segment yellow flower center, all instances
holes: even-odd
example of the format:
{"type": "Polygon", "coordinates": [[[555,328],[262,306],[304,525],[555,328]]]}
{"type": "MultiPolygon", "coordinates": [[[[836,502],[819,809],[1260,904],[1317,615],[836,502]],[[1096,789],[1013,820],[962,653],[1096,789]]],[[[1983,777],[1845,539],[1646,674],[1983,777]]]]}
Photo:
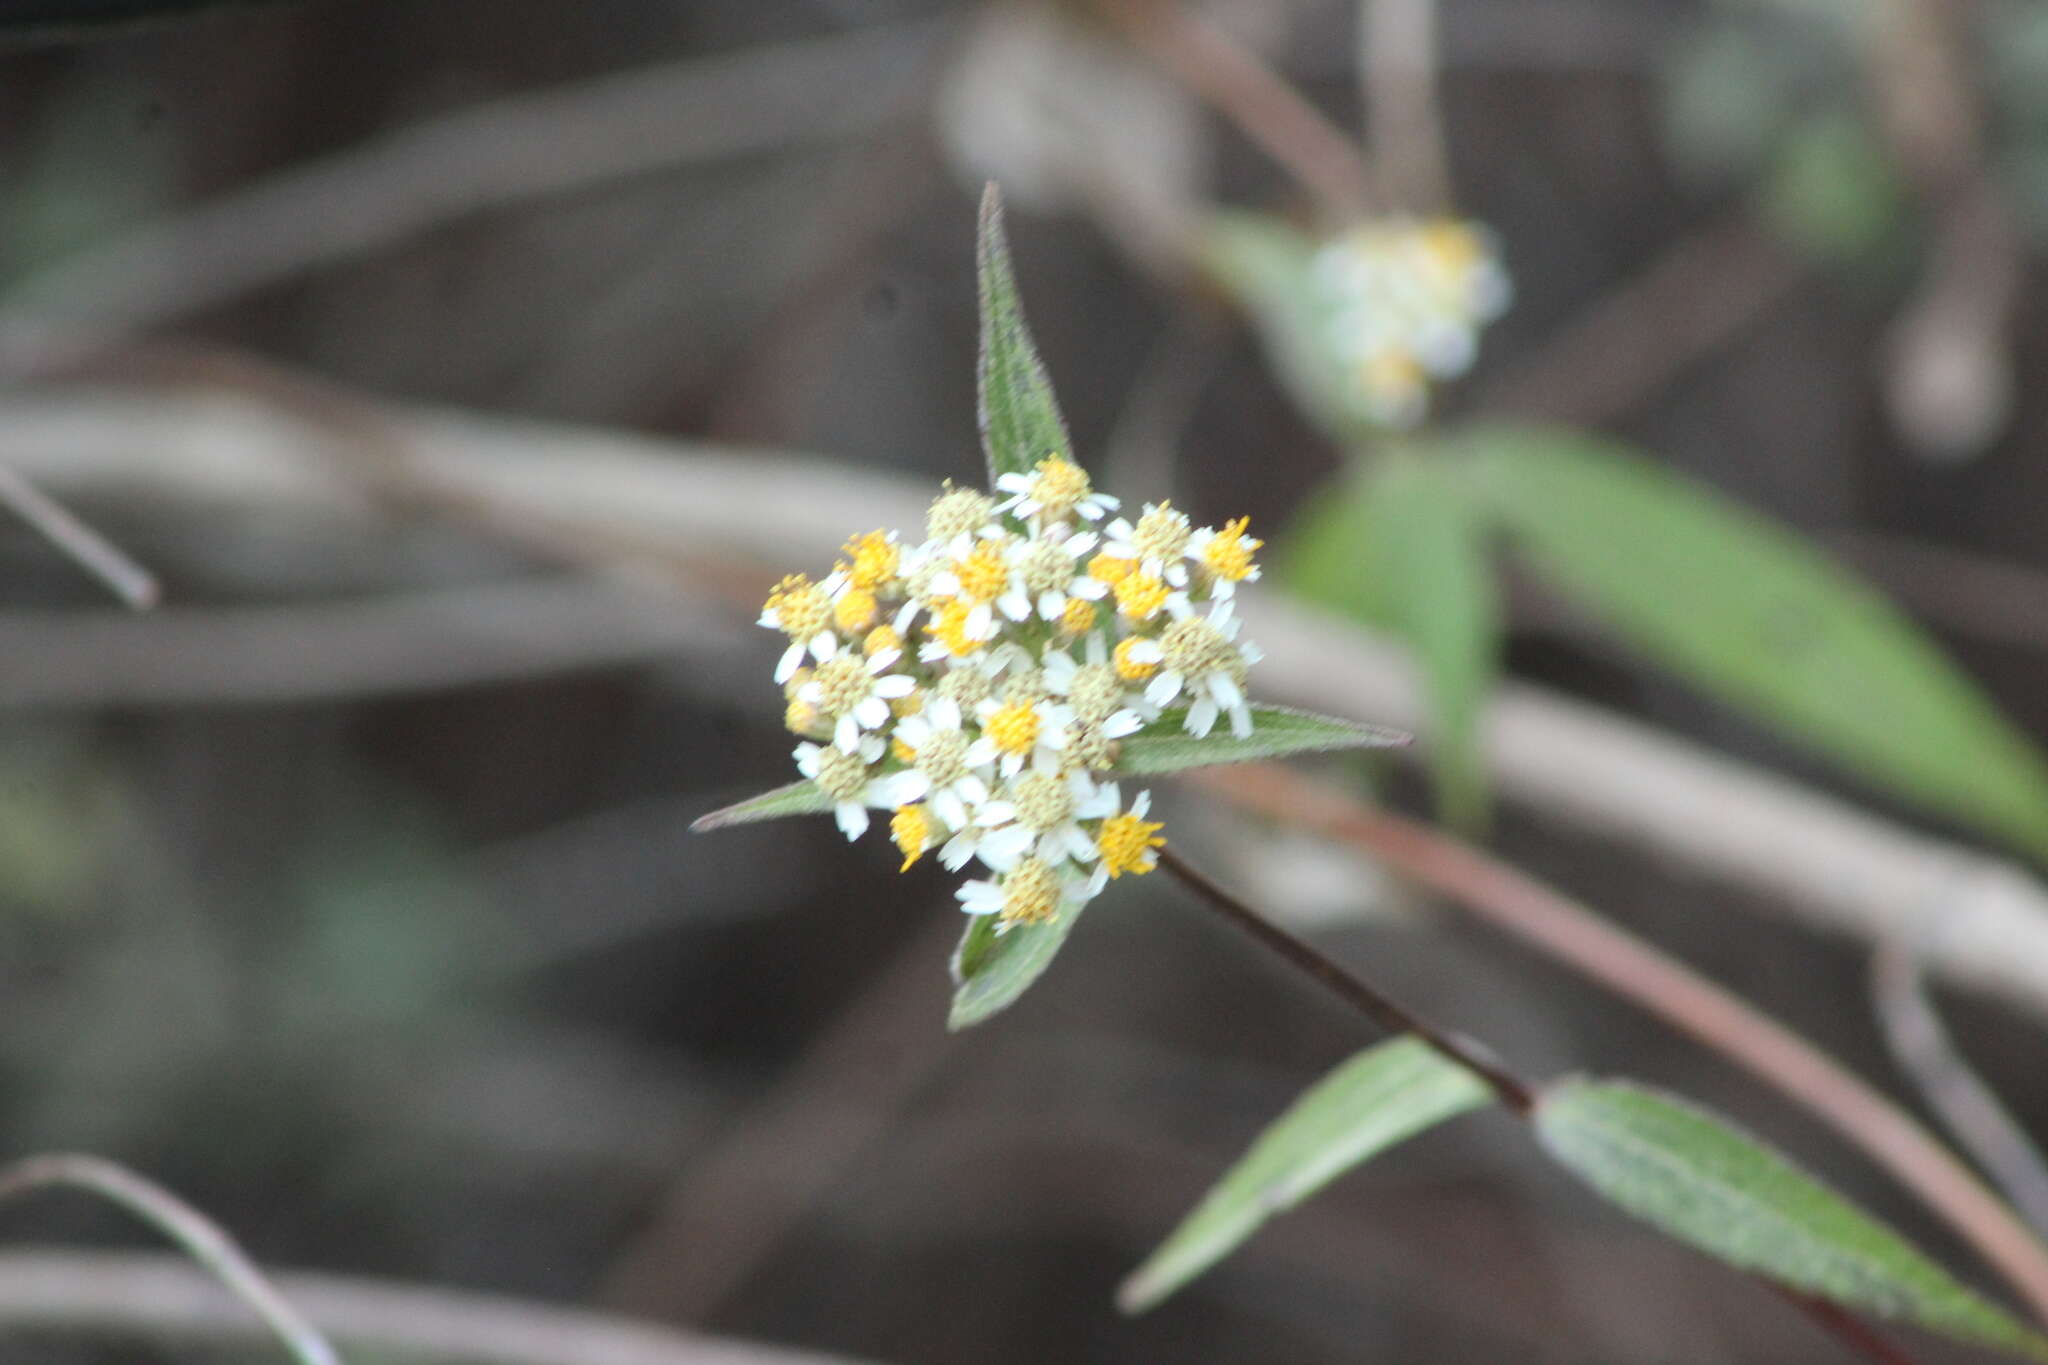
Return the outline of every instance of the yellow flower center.
{"type": "Polygon", "coordinates": [[[1242,581],[1253,568],[1253,553],[1263,545],[1263,540],[1246,537],[1249,517],[1241,517],[1228,523],[1204,547],[1203,556],[1208,568],[1220,578],[1233,582],[1242,581]]]}
{"type": "Polygon", "coordinates": [[[1190,533],[1188,517],[1171,507],[1170,502],[1163,502],[1146,511],[1133,530],[1132,541],[1143,559],[1171,561],[1178,558],[1184,549],[1190,533]]]}
{"type": "Polygon", "coordinates": [[[1068,700],[1080,721],[1098,723],[1107,719],[1121,707],[1123,700],[1123,689],[1116,670],[1109,664],[1090,664],[1082,667],[1075,674],[1068,690],[1068,700]]]}
{"type": "Polygon", "coordinates": [[[1135,813],[1125,812],[1103,820],[1097,836],[1097,845],[1101,855],[1101,866],[1113,880],[1126,873],[1142,875],[1156,868],[1155,849],[1165,846],[1165,840],[1155,833],[1163,828],[1163,823],[1145,821],[1135,813]]]}
{"type": "Polygon", "coordinates": [[[869,631],[862,644],[863,653],[870,657],[887,650],[901,651],[905,645],[901,636],[891,625],[882,624],[869,631]]]}
{"type": "Polygon", "coordinates": [[[832,603],[823,589],[800,573],[783,578],[768,597],[764,609],[776,612],[782,629],[795,641],[808,640],[825,629],[832,619],[832,603]]]}
{"type": "Polygon", "coordinates": [[[1011,789],[1011,799],[1016,809],[1018,822],[1036,833],[1043,833],[1065,823],[1073,815],[1074,803],[1072,793],[1065,779],[1051,774],[1032,773],[1017,780],[1011,789]]]}
{"type": "Polygon", "coordinates": [[[862,587],[851,587],[840,596],[834,607],[834,620],[840,631],[850,635],[862,633],[873,625],[877,614],[878,604],[874,593],[862,587]]]}
{"type": "Polygon", "coordinates": [[[931,634],[945,645],[950,655],[957,657],[968,655],[981,648],[982,642],[967,635],[968,620],[973,604],[961,599],[947,599],[930,628],[931,634]]]}
{"type": "Polygon", "coordinates": [[[957,562],[954,567],[964,596],[976,602],[990,601],[1002,593],[1009,582],[1009,568],[999,543],[992,540],[981,540],[966,558],[957,562]]]}
{"type": "Polygon", "coordinates": [[[1017,701],[1000,707],[989,716],[984,728],[986,733],[1001,751],[1017,756],[1029,755],[1037,741],[1041,720],[1035,707],[1030,701],[1017,701]]]}
{"type": "Polygon", "coordinates": [[[873,692],[874,679],[864,662],[849,655],[841,654],[818,666],[812,678],[818,690],[816,705],[823,714],[836,717],[850,711],[873,692]]]}
{"type": "Polygon", "coordinates": [[[1038,462],[1030,492],[1031,498],[1039,504],[1041,515],[1053,519],[1063,517],[1092,491],[1087,473],[1075,464],[1055,454],[1038,462]]]}
{"type": "Polygon", "coordinates": [[[853,584],[858,588],[873,589],[896,576],[900,560],[899,547],[880,529],[848,541],[843,552],[852,560],[850,573],[853,584]]]}
{"type": "Polygon", "coordinates": [[[1220,672],[1241,684],[1246,670],[1241,654],[1232,642],[1206,620],[1198,617],[1174,622],[1162,635],[1159,642],[1167,666],[1174,671],[1191,677],[1220,672]]]}
{"type": "Polygon", "coordinates": [[[927,514],[927,534],[932,539],[947,543],[963,534],[970,534],[988,523],[993,516],[994,500],[981,492],[968,488],[954,488],[948,480],[945,491],[931,505],[927,514]]]}
{"type": "Polygon", "coordinates": [[[785,709],[785,726],[792,733],[809,736],[820,728],[820,714],[815,706],[800,700],[791,700],[785,709]]]}
{"type": "Polygon", "coordinates": [[[999,916],[1006,923],[1042,923],[1054,918],[1060,907],[1062,892],[1059,876],[1051,866],[1036,857],[1028,857],[1019,861],[1001,881],[1004,904],[999,916]]]}
{"type": "Polygon", "coordinates": [[[1168,594],[1168,587],[1162,579],[1154,575],[1134,572],[1116,584],[1114,592],[1120,611],[1132,620],[1145,620],[1158,613],[1164,605],[1168,594]]]}
{"type": "Polygon", "coordinates": [[[1387,347],[1376,352],[1360,366],[1359,374],[1362,385],[1371,393],[1399,401],[1411,398],[1422,390],[1427,378],[1418,360],[1408,351],[1399,347],[1387,347]]]}
{"type": "Polygon", "coordinates": [[[916,751],[903,739],[899,736],[892,736],[890,743],[890,752],[898,761],[908,765],[914,763],[916,756],[916,751]]]}
{"type": "Polygon", "coordinates": [[[867,766],[859,756],[834,749],[826,749],[821,756],[816,781],[821,790],[835,802],[857,801],[867,786],[867,766]]]}
{"type": "Polygon", "coordinates": [[[1113,653],[1114,665],[1119,676],[1128,681],[1136,682],[1150,679],[1157,672],[1158,664],[1131,658],[1131,652],[1139,642],[1138,637],[1128,637],[1118,643],[1113,653]]]}
{"type": "Polygon", "coordinates": [[[897,807],[891,818],[891,837],[905,857],[898,871],[905,872],[921,858],[932,842],[932,823],[925,806],[921,803],[897,807]]]}
{"type": "Polygon", "coordinates": [[[1098,611],[1094,603],[1082,598],[1071,598],[1062,610],[1057,626],[1064,635],[1080,635],[1094,628],[1098,619],[1098,611]]]}
{"type": "Polygon", "coordinates": [[[1134,561],[1109,554],[1105,551],[1097,553],[1090,561],[1087,572],[1095,580],[1114,586],[1133,572],[1137,566],[1134,561]]]}

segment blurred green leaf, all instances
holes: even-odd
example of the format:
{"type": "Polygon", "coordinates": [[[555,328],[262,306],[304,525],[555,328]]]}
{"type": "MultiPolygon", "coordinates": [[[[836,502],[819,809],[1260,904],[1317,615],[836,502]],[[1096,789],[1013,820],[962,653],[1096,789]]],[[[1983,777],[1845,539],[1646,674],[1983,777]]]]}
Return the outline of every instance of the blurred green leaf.
{"type": "Polygon", "coordinates": [[[1494,577],[1486,542],[1489,519],[1463,469],[1439,451],[1424,455],[1401,448],[1350,480],[1342,495],[1325,500],[1290,538],[1280,564],[1289,586],[1309,598],[1396,633],[1413,649],[1425,683],[1433,734],[1432,759],[1440,811],[1446,821],[1471,828],[1485,820],[1486,778],[1478,741],[1478,721],[1496,674],[1501,630],[1494,577]]]}
{"type": "Polygon", "coordinates": [[[1789,532],[1617,445],[1571,432],[1491,426],[1461,436],[1500,520],[1538,572],[1597,613],[1623,638],[1705,690],[1816,747],[1869,779],[2040,854],[2048,854],[2048,773],[2027,741],[1925,635],[1881,597],[1789,532]]]}
{"type": "Polygon", "coordinates": [[[1313,752],[1399,746],[1409,742],[1409,735],[1397,730],[1277,706],[1252,705],[1253,733],[1240,739],[1230,731],[1228,718],[1221,718],[1209,735],[1199,738],[1184,731],[1187,707],[1170,707],[1143,730],[1124,739],[1113,771],[1117,774],[1146,775],[1171,773],[1193,768],[1313,752]]]}
{"type": "Polygon", "coordinates": [[[832,811],[833,803],[812,781],[805,779],[778,788],[700,817],[691,824],[692,832],[703,832],[738,824],[832,811]]]}
{"type": "Polygon", "coordinates": [[[1213,276],[1236,300],[1251,319],[1274,364],[1277,375],[1308,417],[1339,442],[1357,442],[1384,430],[1360,386],[1331,343],[1327,307],[1311,273],[1316,243],[1278,219],[1249,214],[1226,214],[1214,218],[1198,243],[1201,258],[1213,276]]]}
{"type": "Polygon", "coordinates": [[[1761,192],[1763,213],[1776,229],[1813,256],[1840,264],[1864,261],[1891,242],[1904,214],[1905,192],[1896,169],[1868,125],[1849,110],[1832,110],[1799,123],[1784,136],[1761,192]]]}
{"type": "Polygon", "coordinates": [[[1756,1140],[1688,1103],[1633,1084],[1571,1079],[1546,1089],[1534,1115],[1539,1141],[1550,1155],[1619,1207],[1718,1260],[1832,1302],[2040,1360],[2048,1360],[2048,1342],[1957,1282],[1913,1247],[1756,1140]]]}
{"type": "Polygon", "coordinates": [[[1345,1172],[1417,1133],[1489,1103],[1493,1094],[1480,1079],[1413,1037],[1402,1037],[1369,1048],[1344,1063],[1304,1093],[1261,1136],[1149,1259],[1124,1282],[1117,1299],[1124,1312],[1150,1309],[1232,1252],[1270,1218],[1295,1206],[1345,1172]]]}
{"type": "Polygon", "coordinates": [[[1763,169],[1784,129],[1794,121],[1803,92],[1819,77],[1810,43],[1787,42],[1782,27],[1747,16],[1721,16],[1703,24],[1671,48],[1661,83],[1663,132],[1667,149],[1679,172],[1701,183],[1749,178],[1763,169]]]}
{"type": "Polygon", "coordinates": [[[948,1020],[948,1029],[959,1030],[981,1022],[1008,1007],[1041,976],[1059,950],[1084,906],[1071,901],[1063,904],[1055,918],[1042,923],[1002,926],[994,915],[972,917],[954,956],[952,967],[956,987],[948,1020]]]}
{"type": "Polygon", "coordinates": [[[1048,376],[1032,340],[1023,313],[1003,225],[1002,199],[998,187],[990,182],[982,199],[977,257],[981,322],[978,370],[979,417],[991,485],[1004,473],[1029,472],[1041,460],[1054,455],[1071,458],[1071,444],[1048,376]]]}

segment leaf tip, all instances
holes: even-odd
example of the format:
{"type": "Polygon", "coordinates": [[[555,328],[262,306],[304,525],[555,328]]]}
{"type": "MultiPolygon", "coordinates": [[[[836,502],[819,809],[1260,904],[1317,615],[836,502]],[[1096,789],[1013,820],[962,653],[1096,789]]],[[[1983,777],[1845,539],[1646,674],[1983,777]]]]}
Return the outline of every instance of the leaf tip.
{"type": "Polygon", "coordinates": [[[1128,1316],[1136,1316],[1148,1311],[1164,1299],[1169,1291],[1156,1275],[1147,1268],[1141,1268],[1125,1279],[1116,1292],[1114,1301],[1118,1311],[1128,1316]]]}

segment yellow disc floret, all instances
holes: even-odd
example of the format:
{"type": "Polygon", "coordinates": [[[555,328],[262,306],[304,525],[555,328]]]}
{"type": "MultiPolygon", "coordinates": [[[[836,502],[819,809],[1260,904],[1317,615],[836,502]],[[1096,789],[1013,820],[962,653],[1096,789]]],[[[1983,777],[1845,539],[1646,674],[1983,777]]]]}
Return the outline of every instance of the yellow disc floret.
{"type": "Polygon", "coordinates": [[[1078,466],[1055,453],[1037,463],[1029,494],[1031,500],[1038,504],[1041,516],[1051,520],[1062,519],[1093,491],[1088,475],[1078,466]]]}
{"type": "Polygon", "coordinates": [[[900,652],[905,645],[901,636],[893,626],[885,623],[877,626],[867,633],[862,645],[863,654],[870,657],[882,652],[892,650],[900,652]]]}
{"type": "Polygon", "coordinates": [[[833,605],[823,588],[811,582],[805,574],[795,574],[783,578],[771,592],[764,609],[775,613],[780,627],[792,640],[808,640],[827,628],[833,617],[833,605]]]}
{"type": "Polygon", "coordinates": [[[1134,620],[1146,620],[1157,614],[1164,607],[1169,591],[1167,584],[1157,576],[1145,573],[1133,573],[1115,585],[1114,593],[1121,613],[1134,620]]]}
{"type": "Polygon", "coordinates": [[[857,755],[830,748],[821,752],[815,781],[824,794],[836,802],[857,802],[866,788],[868,780],[867,764],[857,755]]]}
{"type": "Polygon", "coordinates": [[[994,514],[994,499],[974,489],[954,487],[948,480],[942,495],[932,503],[927,514],[927,533],[930,538],[942,542],[949,542],[961,535],[970,534],[989,523],[994,514]]]}
{"type": "Polygon", "coordinates": [[[848,541],[843,550],[851,562],[849,572],[852,583],[858,588],[872,590],[896,577],[900,561],[899,547],[884,531],[876,530],[848,541]]]}
{"type": "Polygon", "coordinates": [[[891,837],[904,856],[899,872],[906,871],[920,859],[933,841],[933,823],[924,804],[920,803],[897,807],[891,818],[891,837]]]}
{"type": "Polygon", "coordinates": [[[1011,789],[1011,800],[1015,808],[1018,822],[1026,828],[1038,833],[1044,833],[1063,824],[1072,817],[1075,805],[1072,792],[1065,779],[1056,775],[1032,773],[1017,779],[1011,789]]]}
{"type": "Polygon", "coordinates": [[[860,634],[874,625],[878,610],[877,598],[872,591],[861,587],[849,587],[834,604],[834,620],[839,630],[849,635],[860,634]]]}
{"type": "Polygon", "coordinates": [[[1119,676],[1128,681],[1136,682],[1148,680],[1157,672],[1158,664],[1137,659],[1131,657],[1132,650],[1141,642],[1137,637],[1128,637],[1118,643],[1114,651],[1114,665],[1119,676]]]}
{"type": "Polygon", "coordinates": [[[1001,543],[985,538],[977,543],[967,557],[954,563],[954,571],[960,582],[963,596],[977,602],[987,602],[1002,594],[1008,584],[1010,572],[1001,543]]]}
{"type": "Polygon", "coordinates": [[[1112,555],[1105,551],[1098,553],[1090,560],[1087,571],[1089,576],[1100,582],[1114,586],[1135,571],[1136,565],[1132,560],[1112,555]]]}
{"type": "Polygon", "coordinates": [[[985,732],[1001,752],[1019,756],[1029,755],[1037,742],[1041,721],[1034,704],[1028,701],[1015,701],[1002,706],[990,714],[984,726],[985,732]]]}
{"type": "Polygon", "coordinates": [[[1144,560],[1173,561],[1181,556],[1190,535],[1190,525],[1186,515],[1172,508],[1170,502],[1163,502],[1156,506],[1149,508],[1139,520],[1132,533],[1132,543],[1144,560]]]}
{"type": "Polygon", "coordinates": [[[1263,545],[1263,540],[1246,536],[1249,518],[1241,517],[1228,523],[1208,541],[1202,552],[1207,568],[1218,577],[1233,582],[1242,581],[1253,570],[1253,553],[1263,545]]]}
{"type": "Polygon", "coordinates": [[[785,708],[785,727],[794,734],[808,736],[818,733],[822,728],[822,718],[816,707],[802,700],[791,700],[785,708]]]}
{"type": "Polygon", "coordinates": [[[1154,869],[1158,863],[1154,849],[1164,847],[1166,841],[1156,833],[1163,828],[1163,823],[1146,821],[1137,813],[1126,812],[1104,819],[1097,835],[1097,844],[1101,857],[1101,866],[1113,880],[1126,873],[1142,875],[1154,869]]]}
{"type": "Polygon", "coordinates": [[[1094,603],[1079,597],[1070,599],[1062,609],[1058,622],[1058,629],[1065,635],[1081,635],[1093,629],[1098,622],[1098,610],[1094,603]]]}
{"type": "Polygon", "coordinates": [[[846,654],[841,654],[818,666],[814,673],[815,703],[823,714],[836,717],[852,710],[873,693],[874,680],[865,662],[846,654]]]}
{"type": "Polygon", "coordinates": [[[1005,924],[1047,922],[1056,916],[1062,899],[1062,886],[1057,872],[1046,862],[1036,857],[1027,857],[1020,860],[1002,879],[1003,906],[999,916],[1005,924]]]}
{"type": "Polygon", "coordinates": [[[971,654],[982,647],[983,641],[968,636],[967,631],[973,604],[963,599],[945,599],[929,629],[933,637],[944,644],[949,654],[956,658],[971,654]]]}

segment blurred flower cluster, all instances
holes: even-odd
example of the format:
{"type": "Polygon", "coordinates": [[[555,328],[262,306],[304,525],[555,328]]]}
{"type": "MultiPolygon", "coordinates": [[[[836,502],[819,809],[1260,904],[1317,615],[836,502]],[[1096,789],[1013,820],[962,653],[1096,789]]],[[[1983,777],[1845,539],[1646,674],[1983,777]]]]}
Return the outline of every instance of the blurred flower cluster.
{"type": "Polygon", "coordinates": [[[1511,286],[1491,234],[1478,224],[1452,219],[1387,218],[1365,223],[1321,246],[1311,268],[1326,304],[1330,343],[1342,358],[1359,395],[1378,420],[1389,426],[1412,427],[1427,413],[1430,383],[1450,380],[1467,371],[1476,354],[1479,332],[1509,306],[1511,286]]]}
{"type": "Polygon", "coordinates": [[[925,539],[913,545],[884,530],[856,537],[823,581],[791,575],[773,589],[759,621],[790,640],[778,668],[799,768],[829,799],[849,840],[866,832],[871,808],[891,810],[890,830],[908,868],[931,849],[950,870],[978,859],[994,876],[966,883],[957,894],[968,914],[997,914],[1002,925],[1041,922],[1099,893],[1108,879],[1153,869],[1161,824],[1149,820],[1150,793],[1138,791],[1128,803],[1110,773],[1124,738],[1172,714],[1185,732],[1204,737],[1225,717],[1240,738],[1253,730],[1243,680],[1260,652],[1239,639],[1232,598],[1237,584],[1259,576],[1245,519],[1201,529],[1168,503],[1147,506],[1133,523],[1071,461],[1055,456],[998,480],[995,495],[949,484],[928,510],[925,539]]]}

